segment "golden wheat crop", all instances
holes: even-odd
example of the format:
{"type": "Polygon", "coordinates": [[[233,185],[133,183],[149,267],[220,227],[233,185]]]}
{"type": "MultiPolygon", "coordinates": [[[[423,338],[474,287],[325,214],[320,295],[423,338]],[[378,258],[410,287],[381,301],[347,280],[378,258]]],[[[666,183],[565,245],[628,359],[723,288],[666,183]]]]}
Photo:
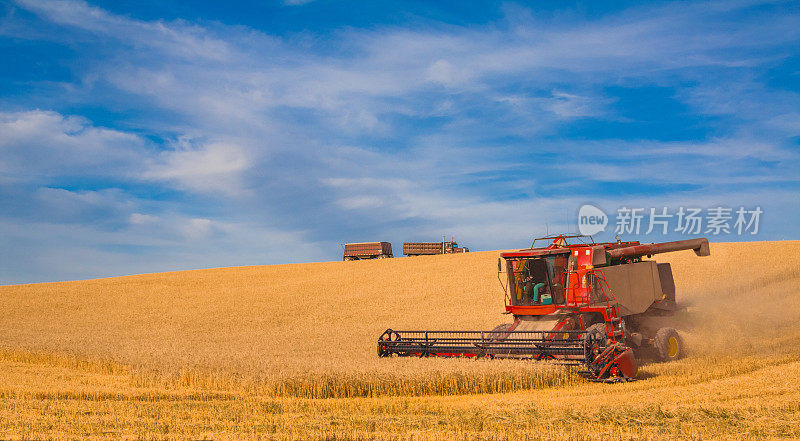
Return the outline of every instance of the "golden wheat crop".
{"type": "Polygon", "coordinates": [[[672,263],[680,302],[688,308],[674,319],[690,350],[686,358],[673,363],[643,365],[641,381],[622,385],[591,384],[560,367],[508,360],[419,359],[377,359],[375,341],[384,328],[489,329],[510,319],[502,314],[503,297],[496,275],[497,252],[405,259],[230,268],[133,276],[85,281],[0,287],[0,438],[208,438],[473,439],[703,439],[717,437],[732,439],[800,438],[800,242],[758,242],[712,245],[712,257],[698,258],[688,251],[655,257],[672,263]]]}

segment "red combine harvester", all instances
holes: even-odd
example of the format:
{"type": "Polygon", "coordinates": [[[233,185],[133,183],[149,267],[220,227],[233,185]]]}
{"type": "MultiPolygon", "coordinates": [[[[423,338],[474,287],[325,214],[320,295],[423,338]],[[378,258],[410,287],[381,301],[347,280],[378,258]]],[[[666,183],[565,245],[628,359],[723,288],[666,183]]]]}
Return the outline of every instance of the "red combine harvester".
{"type": "Polygon", "coordinates": [[[498,278],[505,270],[508,285],[504,285],[506,296],[506,313],[513,314],[513,323],[501,325],[490,331],[396,331],[388,328],[378,339],[378,356],[448,356],[529,358],[585,367],[590,378],[601,381],[623,381],[635,378],[638,368],[634,354],[649,353],[664,361],[678,358],[682,353],[682,342],[674,328],[657,326],[657,318],[674,315],[676,310],[675,289],[670,264],[641,259],[657,254],[691,249],[699,256],[709,256],[709,242],[704,238],[672,242],[647,244],[628,242],[595,243],[585,236],[561,236],[542,238],[553,241],[547,246],[503,253],[498,261],[498,278]],[[568,244],[567,239],[581,242],[568,244]]]}

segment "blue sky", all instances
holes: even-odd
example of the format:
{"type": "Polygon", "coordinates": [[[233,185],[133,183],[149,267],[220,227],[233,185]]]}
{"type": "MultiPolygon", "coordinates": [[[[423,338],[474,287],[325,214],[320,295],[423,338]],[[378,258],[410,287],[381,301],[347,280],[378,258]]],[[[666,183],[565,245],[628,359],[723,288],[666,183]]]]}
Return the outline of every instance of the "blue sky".
{"type": "MultiPolygon", "coordinates": [[[[0,2],[0,283],[23,283],[208,267],[337,260],[344,241],[389,240],[399,255],[403,241],[436,240],[446,233],[475,250],[521,248],[543,232],[576,231],[578,207],[589,202],[612,215],[621,207],[762,207],[758,235],[722,234],[711,240],[800,239],[800,5],[796,2],[427,2],[267,1],[224,2],[58,1],[20,0],[0,2]]],[[[667,235],[630,235],[625,238],[652,241],[687,238],[671,229],[667,235]]],[[[600,239],[614,237],[610,228],[600,239]]]]}

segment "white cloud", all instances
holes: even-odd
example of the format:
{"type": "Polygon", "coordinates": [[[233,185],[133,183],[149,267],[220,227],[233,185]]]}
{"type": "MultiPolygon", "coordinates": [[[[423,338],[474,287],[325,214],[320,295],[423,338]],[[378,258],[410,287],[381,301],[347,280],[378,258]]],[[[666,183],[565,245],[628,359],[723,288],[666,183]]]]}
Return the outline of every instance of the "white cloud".
{"type": "MultiPolygon", "coordinates": [[[[800,35],[791,19],[778,20],[769,40],[764,39],[765,26],[757,21],[738,23],[733,37],[720,10],[748,6],[672,5],[668,8],[638,8],[598,21],[549,22],[538,20],[524,10],[507,10],[506,26],[460,27],[420,30],[397,28],[342,31],[331,36],[331,46],[346,48],[345,56],[332,56],[305,39],[277,38],[249,29],[210,23],[200,25],[183,22],[143,21],[114,15],[81,2],[34,2],[26,0],[20,4],[57,23],[88,30],[117,41],[122,46],[115,60],[90,63],[91,73],[126,92],[147,97],[160,107],[179,113],[184,120],[181,131],[202,126],[206,132],[277,137],[286,136],[277,117],[288,108],[315,110],[317,130],[371,131],[384,134],[392,133],[382,114],[424,115],[432,111],[461,117],[465,107],[438,92],[430,95],[431,104],[417,97],[409,102],[409,95],[428,94],[438,83],[481,99],[493,99],[502,85],[522,80],[549,89],[555,81],[589,86],[622,78],[644,78],[655,83],[674,76],[680,69],[754,63],[750,49],[759,45],[793,41],[800,35]],[[155,57],[136,48],[145,45],[169,56],[155,57]]],[[[530,119],[533,126],[546,126],[564,118],[606,114],[604,97],[580,92],[556,90],[549,101],[520,95],[525,105],[510,105],[506,110],[513,116],[530,119]]],[[[697,106],[721,101],[697,97],[697,106]]]]}
{"type": "Polygon", "coordinates": [[[47,1],[27,0],[15,0],[20,6],[44,16],[52,22],[75,27],[100,35],[113,37],[123,44],[130,45],[137,50],[144,48],[151,50],[155,49],[174,57],[208,60],[224,62],[232,56],[229,43],[214,37],[208,29],[179,21],[167,24],[161,21],[147,22],[111,14],[101,8],[93,7],[81,0],[69,1],[51,0],[47,1]]]}
{"type": "Polygon", "coordinates": [[[432,63],[427,70],[427,80],[440,83],[446,86],[456,86],[465,83],[470,80],[468,71],[463,70],[444,59],[439,59],[432,63]]]}
{"type": "Polygon", "coordinates": [[[68,176],[108,176],[131,175],[140,170],[147,155],[150,151],[145,141],[138,136],[123,132],[94,126],[84,118],[73,116],[64,116],[52,111],[33,110],[29,111],[0,113],[0,166],[6,175],[22,181],[33,181],[68,176]]]}
{"type": "Polygon", "coordinates": [[[374,196],[361,196],[357,197],[342,198],[336,202],[344,209],[366,209],[379,208],[384,205],[384,201],[380,197],[374,196]]]}
{"type": "Polygon", "coordinates": [[[599,113],[594,109],[595,105],[590,98],[574,94],[554,91],[550,106],[550,109],[559,116],[567,118],[591,116],[599,113]]]}
{"type": "Polygon", "coordinates": [[[132,213],[129,217],[129,222],[134,225],[143,225],[152,224],[159,221],[159,217],[151,215],[139,213],[132,213]]]}
{"type": "MultiPolygon", "coordinates": [[[[312,259],[336,254],[342,237],[388,231],[398,236],[435,237],[450,231],[479,248],[514,245],[548,222],[551,231],[570,226],[572,211],[587,201],[567,191],[595,181],[661,185],[699,184],[703,191],[686,196],[701,201],[732,197],[728,186],[789,185],[797,182],[797,154],[787,142],[797,131],[797,94],[770,88],[759,75],[781,58],[800,35],[797,16],[734,20],[750,3],[682,3],[661,7],[640,7],[590,20],[567,15],[546,18],[514,5],[505,5],[506,17],[485,25],[374,26],[368,29],[343,28],[319,38],[313,33],[275,37],[253,29],[213,22],[147,21],[111,13],[83,2],[21,0],[16,3],[57,27],[58,32],[31,31],[25,38],[46,39],[69,46],[81,62],[71,64],[79,80],[42,95],[58,112],[36,110],[0,113],[0,197],[35,201],[40,211],[26,214],[40,220],[61,212],[52,223],[40,222],[63,256],[72,252],[93,262],[70,274],[102,267],[104,261],[150,270],[184,267],[312,259]],[[735,126],[717,125],[714,138],[692,142],[565,140],[562,129],[580,118],[620,121],[606,87],[671,87],[690,113],[736,119],[735,126]],[[64,111],[86,105],[125,113],[128,130],[104,128],[64,111]],[[108,225],[81,226],[73,242],[65,243],[63,224],[78,219],[106,219],[108,225]],[[147,247],[141,263],[131,254],[115,259],[100,248],[111,243],[126,248],[147,247]],[[88,180],[91,190],[38,189],[88,180]],[[291,244],[291,257],[271,248],[291,244]]],[[[24,222],[6,219],[21,241],[37,241],[20,227],[24,222]]]]}
{"type": "Polygon", "coordinates": [[[311,241],[301,232],[289,230],[277,230],[251,223],[227,223],[201,218],[189,218],[177,215],[164,217],[151,223],[110,231],[99,230],[92,223],[65,224],[42,219],[21,222],[0,216],[0,247],[9,252],[24,243],[24,252],[0,261],[0,284],[66,280],[168,271],[230,266],[309,261],[326,253],[327,249],[339,249],[335,242],[321,244],[311,241]]]}
{"type": "Polygon", "coordinates": [[[243,192],[241,175],[249,166],[248,158],[246,152],[240,147],[231,143],[217,142],[200,145],[195,145],[185,142],[179,142],[174,149],[161,153],[147,171],[143,173],[143,178],[174,183],[180,187],[188,190],[207,193],[219,192],[228,195],[239,195],[243,192]]]}
{"type": "Polygon", "coordinates": [[[211,220],[203,218],[192,218],[185,224],[180,227],[181,231],[188,237],[194,239],[200,239],[208,237],[213,232],[214,224],[211,220]]]}
{"type": "Polygon", "coordinates": [[[115,182],[159,181],[187,191],[206,193],[219,192],[226,195],[240,195],[244,192],[241,174],[251,166],[247,150],[231,142],[220,141],[201,143],[181,139],[171,144],[169,150],[160,150],[140,136],[122,131],[93,126],[89,120],[74,116],[64,116],[56,112],[35,110],[19,112],[0,113],[0,167],[6,180],[44,184],[55,183],[70,177],[92,178],[115,182]]]}

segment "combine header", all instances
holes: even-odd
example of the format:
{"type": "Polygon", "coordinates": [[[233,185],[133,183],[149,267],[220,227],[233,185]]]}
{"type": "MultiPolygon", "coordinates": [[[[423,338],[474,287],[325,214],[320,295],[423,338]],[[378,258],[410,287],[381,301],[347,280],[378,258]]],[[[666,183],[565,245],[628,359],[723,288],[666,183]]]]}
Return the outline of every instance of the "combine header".
{"type": "Polygon", "coordinates": [[[699,256],[710,255],[708,242],[705,238],[654,244],[642,244],[638,242],[582,243],[567,244],[567,239],[584,240],[584,236],[560,236],[543,238],[552,241],[548,246],[503,253],[498,261],[498,278],[504,271],[507,277],[505,310],[514,317],[513,323],[501,325],[490,331],[396,331],[388,328],[378,339],[378,356],[451,356],[525,358],[554,361],[561,364],[582,366],[591,379],[602,381],[623,381],[635,378],[638,368],[634,354],[648,353],[663,361],[679,358],[683,351],[681,339],[672,327],[656,327],[654,317],[672,316],[676,312],[675,289],[670,264],[641,259],[657,254],[691,249],[699,256]]]}

